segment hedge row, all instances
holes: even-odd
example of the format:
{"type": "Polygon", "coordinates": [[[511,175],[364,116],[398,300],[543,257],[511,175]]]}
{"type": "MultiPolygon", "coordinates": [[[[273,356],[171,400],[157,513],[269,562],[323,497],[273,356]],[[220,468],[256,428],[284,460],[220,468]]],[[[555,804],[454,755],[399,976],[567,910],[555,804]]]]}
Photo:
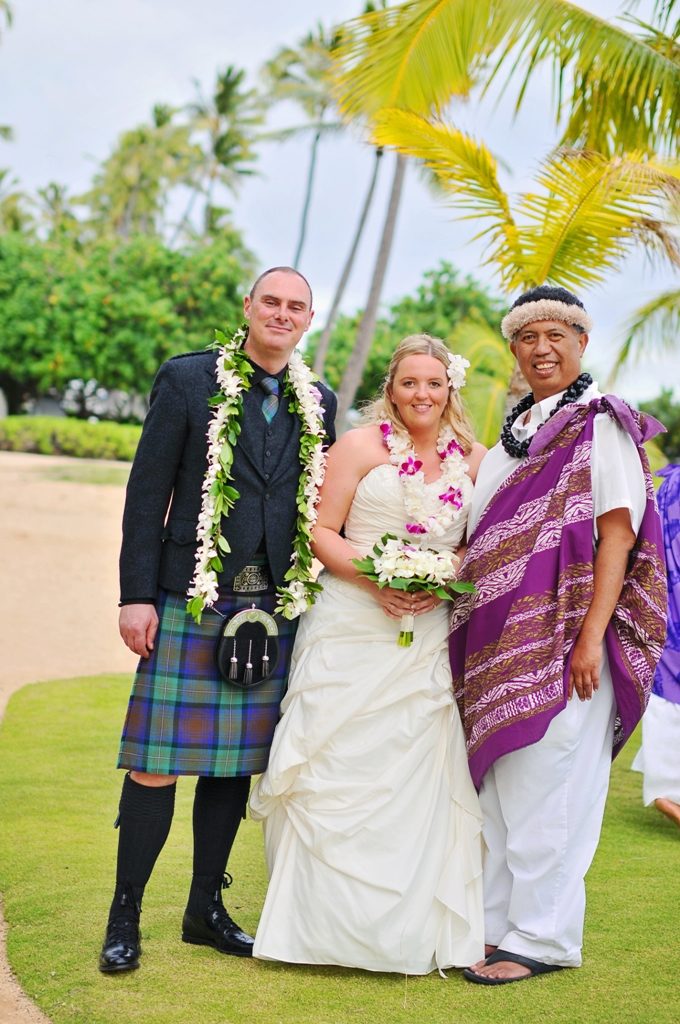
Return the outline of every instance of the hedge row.
{"type": "Polygon", "coordinates": [[[132,461],[141,431],[140,426],[103,422],[90,422],[76,419],[52,417],[10,416],[0,420],[0,450],[28,452],[53,455],[65,455],[86,458],[132,461]]]}

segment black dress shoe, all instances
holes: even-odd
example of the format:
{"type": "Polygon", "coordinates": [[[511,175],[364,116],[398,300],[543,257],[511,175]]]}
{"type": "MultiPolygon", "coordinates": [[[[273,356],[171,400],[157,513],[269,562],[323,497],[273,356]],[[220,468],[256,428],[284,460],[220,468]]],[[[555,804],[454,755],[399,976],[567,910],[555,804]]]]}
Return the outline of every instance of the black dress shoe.
{"type": "Polygon", "coordinates": [[[221,903],[212,903],[204,914],[198,915],[185,912],[182,927],[182,940],[187,943],[211,946],[222,953],[251,958],[254,941],[253,937],[242,931],[229,915],[221,903]]]}
{"type": "Polygon", "coordinates": [[[104,942],[99,959],[99,970],[105,973],[132,970],[139,967],[139,958],[141,954],[141,947],[139,921],[131,917],[117,917],[108,923],[104,942]]]}

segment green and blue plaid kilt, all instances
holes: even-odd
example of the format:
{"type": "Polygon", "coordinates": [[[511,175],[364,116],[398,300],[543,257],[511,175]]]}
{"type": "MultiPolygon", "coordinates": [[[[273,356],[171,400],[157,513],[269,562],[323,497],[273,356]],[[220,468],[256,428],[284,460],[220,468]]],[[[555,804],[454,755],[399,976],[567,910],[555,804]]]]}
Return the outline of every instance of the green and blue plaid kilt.
{"type": "MultiPolygon", "coordinates": [[[[124,724],[118,767],[155,774],[231,777],[259,773],[266,768],[281,701],[285,691],[297,622],[276,617],[279,633],[279,658],[271,678],[246,691],[223,680],[216,667],[215,648],[223,618],[207,608],[199,626],[186,612],[186,598],[183,594],[161,591],[157,606],[159,625],[154,649],[149,659],[140,659],[124,724]]],[[[277,599],[274,588],[259,594],[221,593],[215,608],[226,617],[254,604],[272,614],[277,599]]]]}

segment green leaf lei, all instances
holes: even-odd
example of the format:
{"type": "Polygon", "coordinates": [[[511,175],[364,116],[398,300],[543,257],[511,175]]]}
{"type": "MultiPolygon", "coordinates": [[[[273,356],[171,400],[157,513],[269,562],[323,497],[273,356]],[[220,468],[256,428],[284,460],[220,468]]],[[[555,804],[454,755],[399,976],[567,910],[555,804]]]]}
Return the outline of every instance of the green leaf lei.
{"type": "MultiPolygon", "coordinates": [[[[229,339],[220,331],[215,331],[215,345],[218,349],[217,370],[220,392],[209,400],[214,412],[208,428],[208,466],[202,488],[202,504],[197,530],[196,569],[187,593],[187,611],[199,624],[204,609],[213,605],[218,599],[218,574],[224,569],[220,554],[229,554],[230,546],[222,531],[223,522],[239,498],[239,492],[231,485],[234,448],[240,435],[244,392],[250,389],[254,368],[242,349],[249,330],[245,323],[229,339]]],[[[314,386],[315,376],[295,350],[290,357],[284,388],[291,411],[299,416],[301,423],[299,455],[302,466],[296,497],[297,519],[290,567],[284,577],[287,585],[277,588],[278,600],[275,611],[291,620],[311,606],[322,587],[312,577],[313,556],[311,549],[312,531],[316,520],[320,486],[323,480],[325,468],[323,445],[326,439],[320,390],[314,386]]]]}

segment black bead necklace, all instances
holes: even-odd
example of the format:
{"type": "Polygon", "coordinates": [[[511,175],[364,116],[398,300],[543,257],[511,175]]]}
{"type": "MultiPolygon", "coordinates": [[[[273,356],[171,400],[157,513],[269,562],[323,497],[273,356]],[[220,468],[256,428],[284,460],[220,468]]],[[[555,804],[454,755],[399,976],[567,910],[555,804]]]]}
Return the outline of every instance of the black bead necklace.
{"type": "MultiPolygon", "coordinates": [[[[535,404],[533,393],[529,393],[512,409],[503,426],[500,439],[503,448],[511,457],[522,458],[527,456],[532,437],[519,442],[512,433],[512,426],[518,417],[529,410],[535,404]]],[[[593,379],[589,373],[582,373],[576,379],[565,391],[563,395],[549,415],[548,420],[560,409],[577,401],[593,383],[593,379]]]]}

